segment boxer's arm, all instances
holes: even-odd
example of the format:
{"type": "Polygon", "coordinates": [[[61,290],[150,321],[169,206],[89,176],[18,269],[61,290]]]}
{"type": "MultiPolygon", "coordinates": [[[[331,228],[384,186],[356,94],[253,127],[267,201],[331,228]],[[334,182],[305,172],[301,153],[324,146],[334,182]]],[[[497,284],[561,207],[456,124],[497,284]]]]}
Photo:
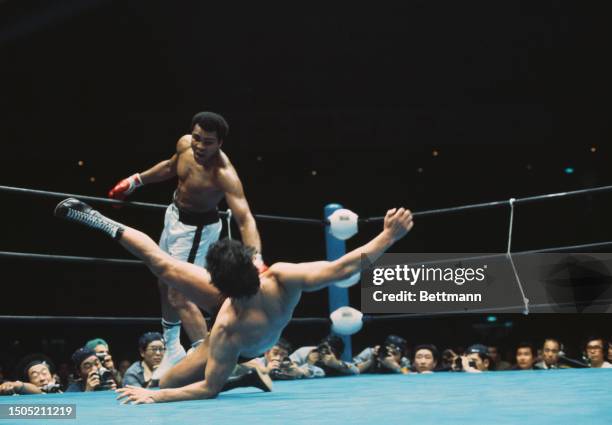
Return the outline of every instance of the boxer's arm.
{"type": "Polygon", "coordinates": [[[239,351],[238,346],[232,337],[228,334],[223,326],[215,326],[212,331],[210,337],[210,351],[205,368],[205,380],[179,388],[160,390],[153,395],[153,399],[157,402],[166,402],[199,399],[207,399],[216,397],[221,391],[236,366],[239,355],[239,351]]]}
{"type": "Polygon", "coordinates": [[[243,243],[256,249],[258,253],[261,253],[261,242],[254,217],[251,212],[243,190],[243,186],[234,168],[230,165],[228,168],[222,172],[218,179],[221,187],[224,192],[226,201],[239,227],[243,243]]]}
{"type": "Polygon", "coordinates": [[[398,240],[402,238],[413,227],[411,212],[403,209],[397,210],[389,210],[386,216],[383,231],[369,242],[334,261],[322,261],[296,264],[288,263],[277,263],[272,266],[269,271],[274,274],[278,281],[288,288],[298,288],[306,292],[319,290],[338,280],[344,279],[361,270],[362,255],[366,256],[371,263],[375,261],[398,240]]]}
{"type": "Polygon", "coordinates": [[[191,139],[187,134],[186,136],[181,137],[177,143],[176,149],[176,153],[169,159],[162,161],[145,171],[140,173],[140,178],[143,184],[155,183],[167,180],[176,176],[177,174],[177,170],[178,156],[184,151],[189,148],[191,139]]]}

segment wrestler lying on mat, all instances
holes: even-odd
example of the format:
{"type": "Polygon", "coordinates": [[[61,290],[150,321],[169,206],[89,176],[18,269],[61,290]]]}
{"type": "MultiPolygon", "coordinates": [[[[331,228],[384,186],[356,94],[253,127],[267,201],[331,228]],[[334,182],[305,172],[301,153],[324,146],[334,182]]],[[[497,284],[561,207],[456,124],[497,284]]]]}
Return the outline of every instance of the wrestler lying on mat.
{"type": "Polygon", "coordinates": [[[216,310],[220,300],[224,298],[210,334],[196,350],[176,365],[161,379],[159,391],[130,387],[117,390],[120,394],[118,398],[135,404],[211,398],[218,395],[237,363],[256,357],[274,345],[290,319],[303,291],[310,292],[330,286],[333,282],[350,276],[360,270],[362,253],[373,262],[413,227],[411,212],[403,208],[389,210],[385,216],[383,230],[369,242],[334,261],[323,261],[303,263],[276,263],[260,276],[253,262],[253,250],[238,241],[225,239],[214,244],[207,253],[207,269],[174,259],[160,249],[153,240],[141,232],[111,220],[81,201],[71,198],[59,203],[55,210],[56,216],[102,231],[117,240],[124,248],[143,261],[154,274],[169,286],[178,290],[205,310],[216,310]]]}

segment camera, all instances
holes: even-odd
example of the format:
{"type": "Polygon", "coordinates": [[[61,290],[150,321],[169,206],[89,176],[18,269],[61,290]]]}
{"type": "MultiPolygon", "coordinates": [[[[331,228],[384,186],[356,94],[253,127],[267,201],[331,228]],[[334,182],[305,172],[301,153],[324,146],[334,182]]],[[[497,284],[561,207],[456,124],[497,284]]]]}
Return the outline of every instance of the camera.
{"type": "MultiPolygon", "coordinates": [[[[462,358],[461,356],[457,356],[454,360],[454,362],[453,369],[457,371],[463,371],[463,365],[462,358]]],[[[472,368],[476,368],[476,362],[473,360],[469,360],[468,365],[472,368]]]]}
{"type": "Polygon", "coordinates": [[[54,383],[50,383],[46,385],[45,385],[40,388],[42,392],[47,393],[56,393],[61,392],[60,385],[61,384],[54,383]]]}
{"type": "Polygon", "coordinates": [[[287,380],[296,379],[291,370],[292,361],[288,358],[286,358],[281,361],[279,369],[275,369],[270,371],[270,375],[271,379],[276,380],[287,380]]]}
{"type": "Polygon", "coordinates": [[[111,389],[114,383],[115,383],[112,372],[108,369],[104,367],[100,367],[97,372],[100,381],[100,385],[94,389],[96,391],[100,391],[107,390],[111,389]]]}

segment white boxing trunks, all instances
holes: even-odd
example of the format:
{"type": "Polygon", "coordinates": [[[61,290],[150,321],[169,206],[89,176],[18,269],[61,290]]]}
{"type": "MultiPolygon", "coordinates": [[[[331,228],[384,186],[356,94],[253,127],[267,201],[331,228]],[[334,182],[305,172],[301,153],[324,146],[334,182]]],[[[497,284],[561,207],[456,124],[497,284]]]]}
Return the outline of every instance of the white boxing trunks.
{"type": "Polygon", "coordinates": [[[216,209],[208,212],[200,213],[189,212],[181,210],[173,203],[168,206],[165,214],[164,227],[159,244],[160,248],[175,258],[205,267],[205,257],[211,244],[215,243],[219,238],[222,227],[221,221],[218,217],[218,212],[216,209]]]}

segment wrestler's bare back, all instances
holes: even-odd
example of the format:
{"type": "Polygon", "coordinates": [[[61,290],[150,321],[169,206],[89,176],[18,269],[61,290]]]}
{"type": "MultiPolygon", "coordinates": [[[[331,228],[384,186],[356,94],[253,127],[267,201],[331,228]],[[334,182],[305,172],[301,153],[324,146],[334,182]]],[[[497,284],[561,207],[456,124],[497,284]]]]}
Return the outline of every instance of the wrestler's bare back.
{"type": "Polygon", "coordinates": [[[274,345],[278,340],[284,328],[290,320],[301,295],[301,291],[287,288],[280,284],[272,272],[268,271],[260,276],[261,281],[260,290],[253,297],[243,300],[225,299],[219,311],[215,325],[234,337],[240,349],[240,355],[246,358],[259,356],[274,345]]]}

